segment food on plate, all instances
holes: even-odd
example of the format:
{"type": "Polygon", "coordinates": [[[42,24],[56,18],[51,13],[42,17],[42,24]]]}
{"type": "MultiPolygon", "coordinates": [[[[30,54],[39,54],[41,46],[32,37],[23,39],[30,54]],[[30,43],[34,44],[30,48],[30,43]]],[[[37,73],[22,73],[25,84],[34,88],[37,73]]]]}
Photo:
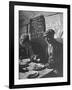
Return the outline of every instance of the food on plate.
{"type": "Polygon", "coordinates": [[[45,65],[40,63],[39,63],[34,66],[34,70],[38,70],[37,71],[45,69],[45,65]]]}
{"type": "Polygon", "coordinates": [[[20,72],[24,73],[30,71],[26,68],[20,68],[19,71],[20,72]]]}
{"type": "Polygon", "coordinates": [[[30,71],[28,77],[26,78],[37,78],[39,75],[38,71],[30,71]]]}
{"type": "Polygon", "coordinates": [[[30,59],[21,59],[23,60],[19,60],[19,64],[21,65],[25,65],[30,62],[30,59]]]}

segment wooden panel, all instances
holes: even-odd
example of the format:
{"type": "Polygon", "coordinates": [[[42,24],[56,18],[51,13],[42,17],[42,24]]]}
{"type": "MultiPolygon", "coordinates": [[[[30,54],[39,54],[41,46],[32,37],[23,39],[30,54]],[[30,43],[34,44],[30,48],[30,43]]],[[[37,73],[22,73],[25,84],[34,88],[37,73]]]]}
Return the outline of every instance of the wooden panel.
{"type": "Polygon", "coordinates": [[[40,15],[42,16],[40,16],[30,19],[30,28],[31,38],[39,38],[43,36],[43,32],[45,31],[45,20],[44,16],[40,15]]]}

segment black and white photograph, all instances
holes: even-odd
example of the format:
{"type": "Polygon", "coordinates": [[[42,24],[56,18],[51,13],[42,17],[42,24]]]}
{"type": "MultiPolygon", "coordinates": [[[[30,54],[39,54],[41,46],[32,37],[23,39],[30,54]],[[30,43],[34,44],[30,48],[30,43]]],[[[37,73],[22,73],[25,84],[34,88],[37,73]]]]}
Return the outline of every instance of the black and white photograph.
{"type": "Polygon", "coordinates": [[[41,78],[58,77],[63,77],[63,13],[55,12],[50,12],[34,11],[19,11],[19,79],[34,78],[41,78]]]}
{"type": "Polygon", "coordinates": [[[10,2],[10,39],[11,41],[10,46],[12,47],[10,53],[10,74],[10,88],[29,87],[37,87],[44,86],[69,85],[70,83],[70,66],[69,49],[68,49],[69,47],[70,37],[67,35],[70,34],[70,15],[70,6],[68,5],[63,5],[47,4],[33,3],[15,2],[10,2]],[[12,73],[12,77],[11,75],[12,73]]]}

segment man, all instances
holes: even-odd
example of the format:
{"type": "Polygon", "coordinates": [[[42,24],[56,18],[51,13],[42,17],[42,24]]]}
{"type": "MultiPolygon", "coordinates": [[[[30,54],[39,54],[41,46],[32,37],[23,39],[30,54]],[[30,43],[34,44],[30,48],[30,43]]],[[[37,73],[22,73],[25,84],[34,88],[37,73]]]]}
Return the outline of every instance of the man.
{"type": "Polygon", "coordinates": [[[33,53],[30,43],[29,36],[26,34],[22,34],[20,38],[19,49],[20,47],[19,52],[19,57],[20,55],[21,59],[28,58],[32,55],[30,54],[34,54],[33,53]]]}
{"type": "Polygon", "coordinates": [[[54,38],[54,34],[55,34],[54,30],[50,29],[46,34],[48,42],[52,45],[53,49],[53,55],[52,53],[53,57],[52,55],[54,62],[53,67],[56,71],[58,75],[59,76],[63,76],[63,44],[59,42],[55,39],[54,38]]]}
{"type": "Polygon", "coordinates": [[[43,38],[35,38],[31,40],[31,43],[32,49],[34,53],[35,54],[39,57],[37,58],[40,58],[40,63],[44,64],[48,63],[48,54],[47,50],[48,46],[46,42],[43,38]]]}

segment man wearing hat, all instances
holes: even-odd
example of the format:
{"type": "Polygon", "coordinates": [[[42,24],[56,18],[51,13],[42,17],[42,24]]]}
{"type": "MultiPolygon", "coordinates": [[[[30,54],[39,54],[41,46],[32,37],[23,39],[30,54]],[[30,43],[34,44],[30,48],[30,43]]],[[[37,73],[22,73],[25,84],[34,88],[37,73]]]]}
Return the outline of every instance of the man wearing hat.
{"type": "Polygon", "coordinates": [[[49,29],[48,32],[46,32],[44,36],[47,38],[48,43],[52,45],[53,49],[52,58],[54,62],[51,66],[53,68],[54,68],[57,73],[57,76],[63,76],[63,44],[59,42],[55,39],[54,40],[54,35],[55,33],[53,29],[49,29]]]}

